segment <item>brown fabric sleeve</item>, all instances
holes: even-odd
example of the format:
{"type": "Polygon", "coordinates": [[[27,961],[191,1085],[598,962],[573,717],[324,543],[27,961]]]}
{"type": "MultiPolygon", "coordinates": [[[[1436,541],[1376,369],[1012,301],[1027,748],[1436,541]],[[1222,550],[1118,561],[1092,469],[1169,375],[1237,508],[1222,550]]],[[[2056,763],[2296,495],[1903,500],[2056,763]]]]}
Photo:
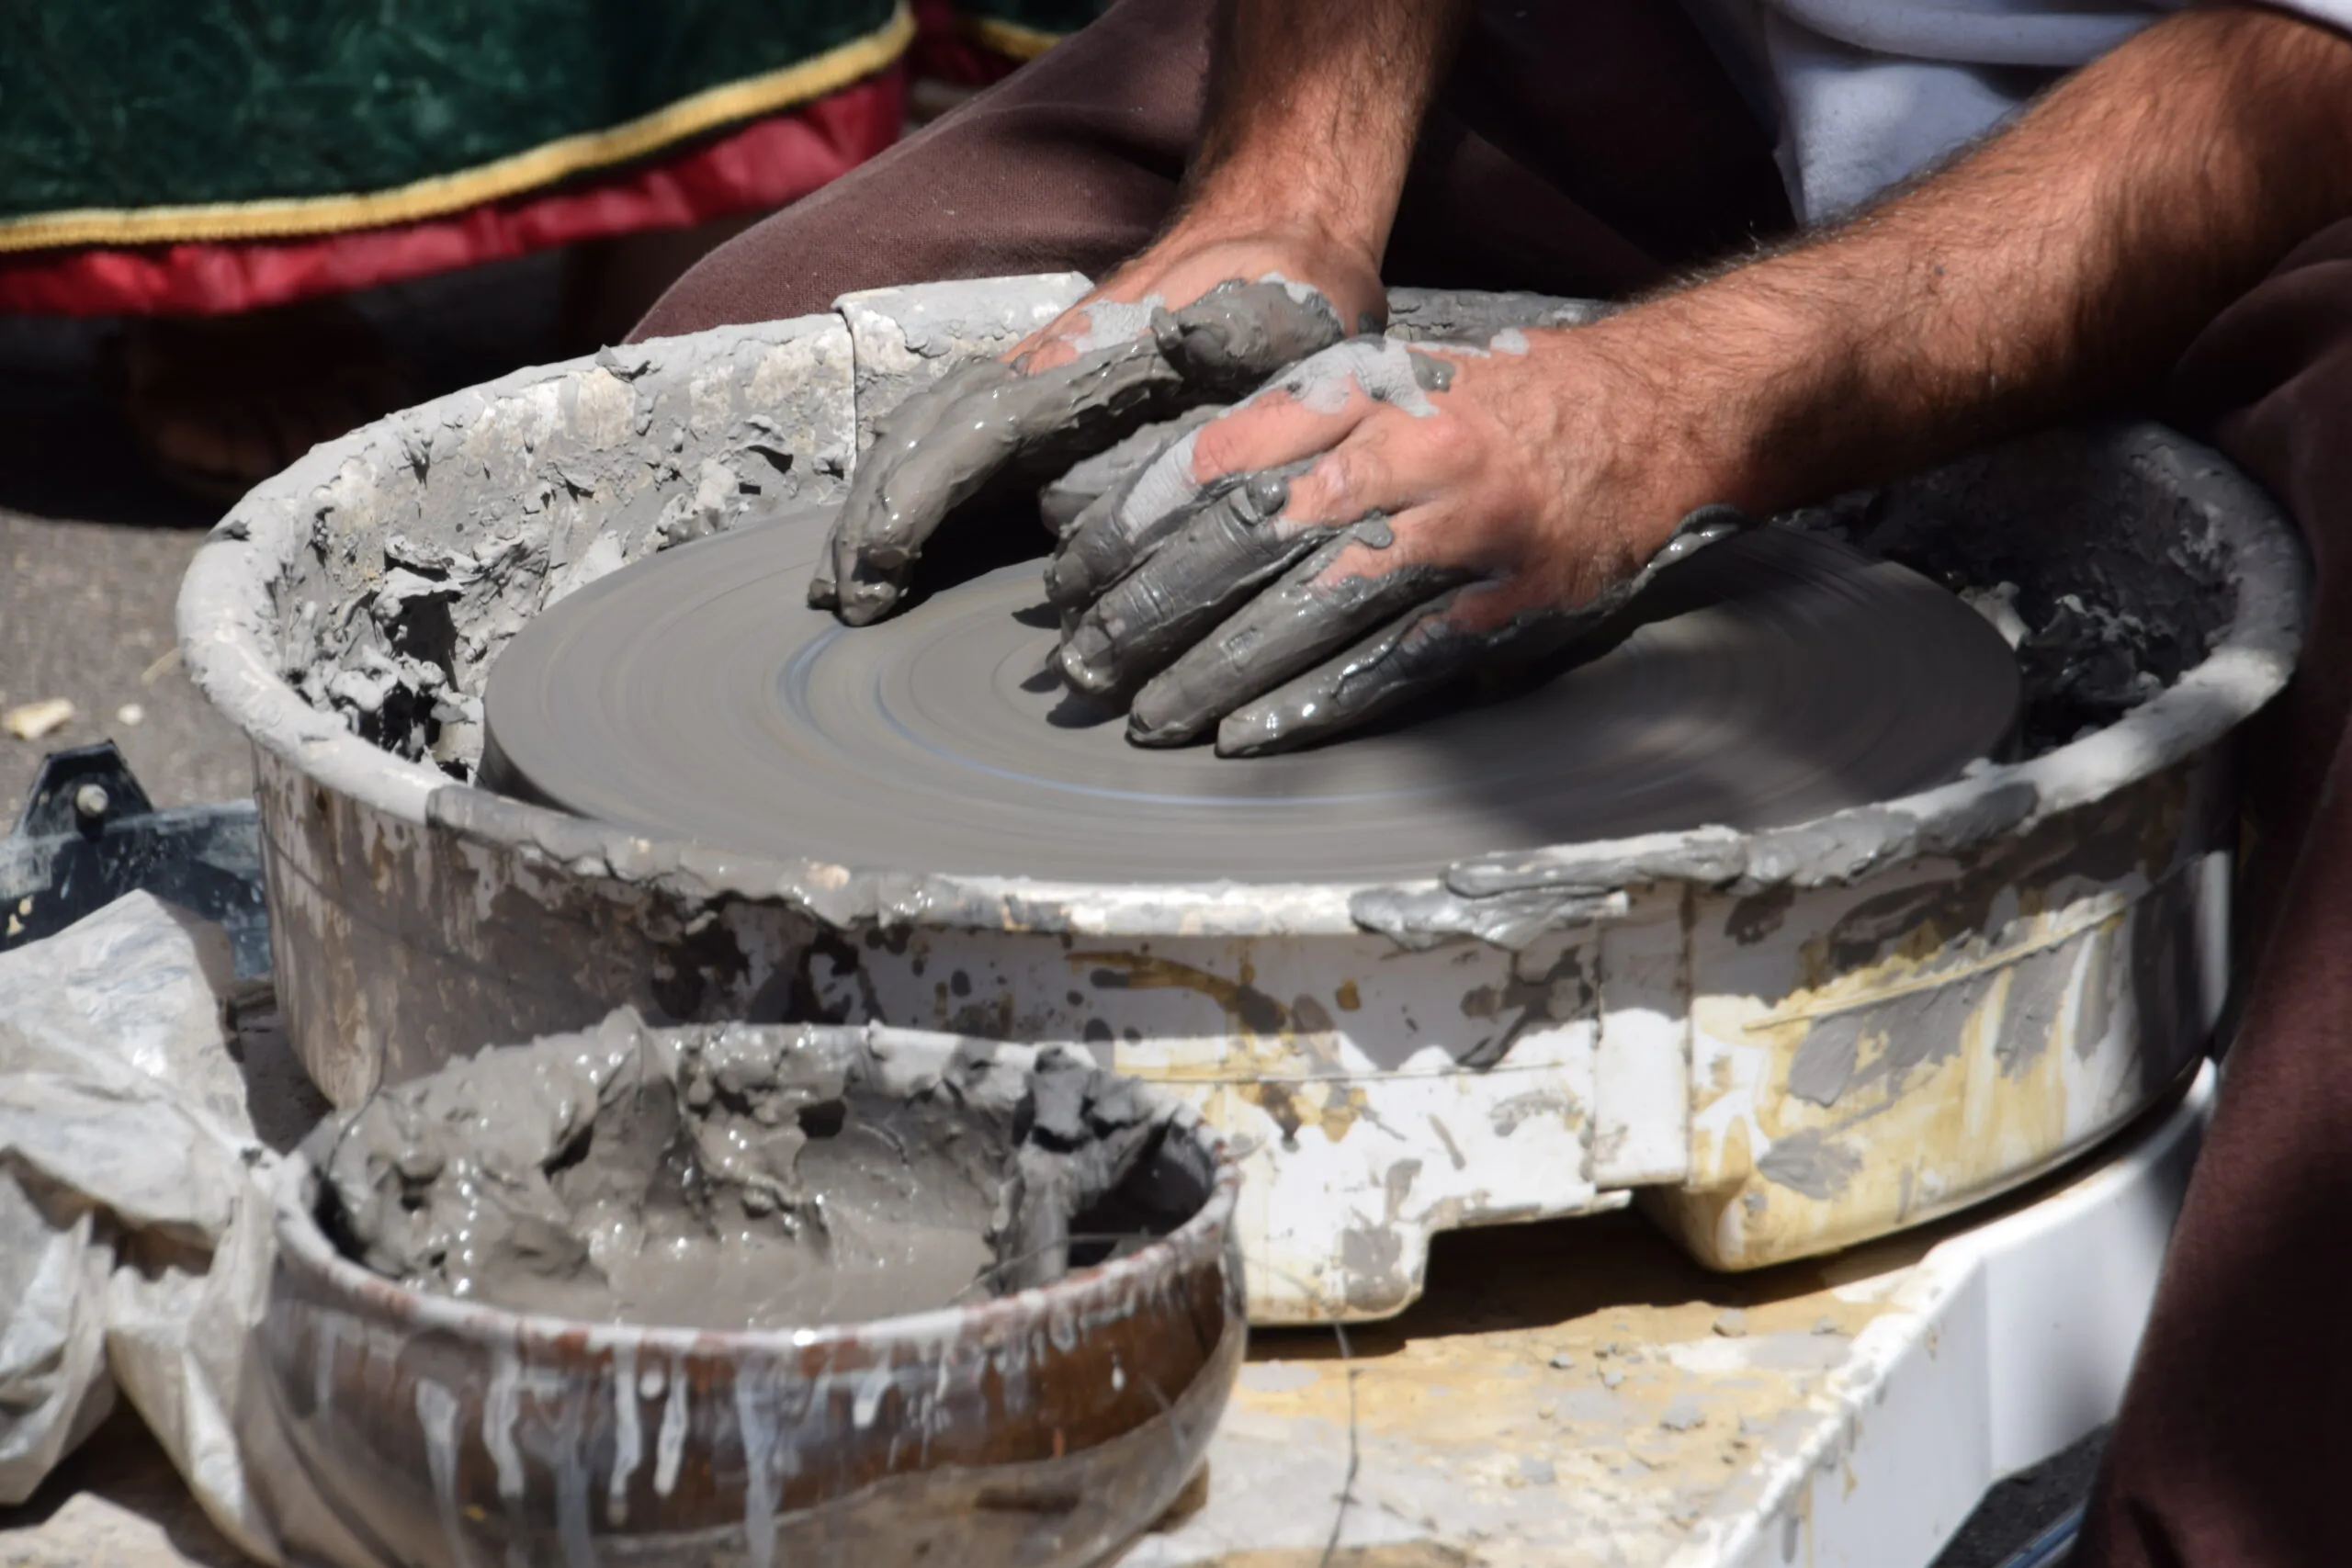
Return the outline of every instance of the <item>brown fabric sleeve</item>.
{"type": "Polygon", "coordinates": [[[2318,234],[2198,339],[2174,378],[2175,417],[2216,443],[2272,491],[2300,525],[2312,558],[2316,587],[2299,673],[2246,744],[2248,808],[2260,846],[2243,907],[2256,951],[2240,1027],[2226,1056],[2221,1100],[2168,1251],[2159,1291],[2072,1568],[2330,1568],[2352,1560],[2345,1491],[2352,1438],[2352,221],[2318,234]]]}

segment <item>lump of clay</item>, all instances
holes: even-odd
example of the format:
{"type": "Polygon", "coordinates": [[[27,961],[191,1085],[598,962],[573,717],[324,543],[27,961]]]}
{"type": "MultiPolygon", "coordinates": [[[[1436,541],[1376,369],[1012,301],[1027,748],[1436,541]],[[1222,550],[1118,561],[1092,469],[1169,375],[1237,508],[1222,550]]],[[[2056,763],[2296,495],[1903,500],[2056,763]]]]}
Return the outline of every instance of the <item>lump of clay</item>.
{"type": "Polygon", "coordinates": [[[322,1173],[321,1221],[349,1257],[411,1287],[514,1310],[591,1320],[733,1330],[863,1320],[968,1302],[1057,1278],[1073,1260],[1117,1250],[1124,1235],[1148,1237],[1186,1217],[1125,1193],[1162,1138],[1168,1110],[1082,1059],[1046,1052],[1031,1071],[975,1043],[958,1048],[935,1070],[909,1071],[869,1048],[860,1030],[719,1025],[654,1031],[625,1010],[592,1032],[483,1052],[418,1081],[380,1091],[357,1111],[319,1130],[305,1151],[322,1173]]]}

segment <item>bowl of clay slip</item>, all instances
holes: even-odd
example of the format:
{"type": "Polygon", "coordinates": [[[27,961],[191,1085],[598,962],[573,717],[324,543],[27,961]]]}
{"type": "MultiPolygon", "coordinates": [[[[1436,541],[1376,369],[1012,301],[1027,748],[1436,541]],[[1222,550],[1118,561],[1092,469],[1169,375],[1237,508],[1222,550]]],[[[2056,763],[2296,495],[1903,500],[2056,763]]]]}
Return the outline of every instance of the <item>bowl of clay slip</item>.
{"type": "Polygon", "coordinates": [[[1076,1564],[1100,1560],[1159,1517],[1195,1471],[1238,1371],[1246,1334],[1233,1222],[1238,1174],[1222,1142],[1189,1111],[1074,1055],[880,1029],[720,1025],[651,1030],[626,1012],[588,1032],[481,1053],[329,1120],[288,1164],[277,1209],[278,1254],[262,1337],[269,1393],[316,1486],[387,1562],[449,1567],[502,1564],[1076,1564]]]}

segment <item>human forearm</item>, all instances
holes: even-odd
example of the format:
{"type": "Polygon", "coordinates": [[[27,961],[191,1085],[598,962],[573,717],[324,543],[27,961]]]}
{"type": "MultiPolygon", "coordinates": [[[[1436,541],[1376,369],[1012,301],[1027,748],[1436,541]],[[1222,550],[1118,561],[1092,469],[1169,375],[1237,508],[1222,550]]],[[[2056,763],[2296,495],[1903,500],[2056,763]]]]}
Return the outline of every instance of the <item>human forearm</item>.
{"type": "Polygon", "coordinates": [[[1188,175],[1178,230],[1226,231],[1292,226],[1377,259],[1385,247],[1415,139],[1469,8],[1469,0],[1223,0],[1210,73],[1208,116],[1202,146],[1188,175]]]}
{"type": "Polygon", "coordinates": [[[1625,436],[1678,452],[1679,464],[1644,466],[1661,527],[1684,506],[1721,499],[1765,512],[1932,461],[2018,429],[2092,410],[2161,374],[2201,326],[2303,237],[2352,210],[2352,40],[2280,14],[2248,8],[2193,12],[2159,24],[2062,85],[2016,124],[1938,175],[1797,246],[1645,302],[1598,327],[1563,363],[1589,394],[1611,390],[1651,423],[1625,436]]]}
{"type": "Polygon", "coordinates": [[[1472,0],[1221,0],[1212,53],[1204,141],[1192,161],[1176,209],[1158,239],[1107,276],[1084,299],[1012,350],[1014,362],[1037,370],[1069,363],[1095,334],[1093,310],[1102,303],[1182,307],[1225,285],[1274,276],[1318,292],[1344,332],[1376,331],[1386,317],[1380,265],[1416,137],[1472,0]]]}
{"type": "Polygon", "coordinates": [[[1608,609],[1681,525],[1681,547],[1730,523],[1709,502],[1764,513],[1918,466],[2008,432],[2089,410],[2162,373],[2202,324],[2301,238],[2352,209],[2352,42],[2287,17],[2249,10],[2191,14],[2155,27],[2057,89],[2019,123],[1952,167],[1840,227],[1578,329],[1502,333],[1481,345],[1347,341],[1306,361],[1156,457],[1131,494],[1152,499],[1080,519],[1063,551],[1087,567],[1051,578],[1092,596],[1065,637],[1063,671],[1088,692],[1134,692],[1129,734],[1146,744],[1182,744],[1215,730],[1220,750],[1252,752],[1321,740],[1478,665],[1544,658],[1608,609]]]}
{"type": "MultiPolygon", "coordinates": [[[[1099,453],[1145,423],[1237,398],[1287,365],[1352,333],[1377,332],[1386,314],[1379,265],[1420,121],[1470,0],[1220,0],[1204,132],[1173,217],[1158,239],[990,366],[968,367],[909,398],[865,457],[808,597],[860,626],[897,608],[913,561],[947,514],[1006,467],[1099,453]]],[[[1065,485],[1054,504],[1083,507],[1103,497],[1065,485]]]]}

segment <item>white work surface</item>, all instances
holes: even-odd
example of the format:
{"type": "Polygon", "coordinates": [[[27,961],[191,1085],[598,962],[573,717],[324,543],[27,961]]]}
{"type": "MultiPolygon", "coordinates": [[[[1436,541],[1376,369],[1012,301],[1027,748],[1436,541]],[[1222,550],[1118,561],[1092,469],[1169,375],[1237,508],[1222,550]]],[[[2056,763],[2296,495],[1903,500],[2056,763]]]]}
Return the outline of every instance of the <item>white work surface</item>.
{"type": "MultiPolygon", "coordinates": [[[[1637,1568],[1925,1568],[1992,1482],[2055,1452],[2113,1414],[2213,1089],[2210,1067],[2184,1100],[2143,1124],[2118,1152],[2052,1179],[1971,1224],[1951,1223],[1828,1259],[1737,1277],[1698,1270],[1632,1213],[1463,1233],[1438,1242],[1428,1296],[1401,1318],[1351,1332],[1348,1359],[1329,1331],[1261,1332],[1202,1477],[1164,1523],[1125,1554],[1122,1568],[1314,1568],[1327,1560],[1353,1568],[1461,1568],[1464,1563],[1637,1568]]],[[[11,1568],[148,1568],[237,1563],[136,1424],[119,1415],[27,1506],[0,1515],[0,1565],[11,1568]]]]}

